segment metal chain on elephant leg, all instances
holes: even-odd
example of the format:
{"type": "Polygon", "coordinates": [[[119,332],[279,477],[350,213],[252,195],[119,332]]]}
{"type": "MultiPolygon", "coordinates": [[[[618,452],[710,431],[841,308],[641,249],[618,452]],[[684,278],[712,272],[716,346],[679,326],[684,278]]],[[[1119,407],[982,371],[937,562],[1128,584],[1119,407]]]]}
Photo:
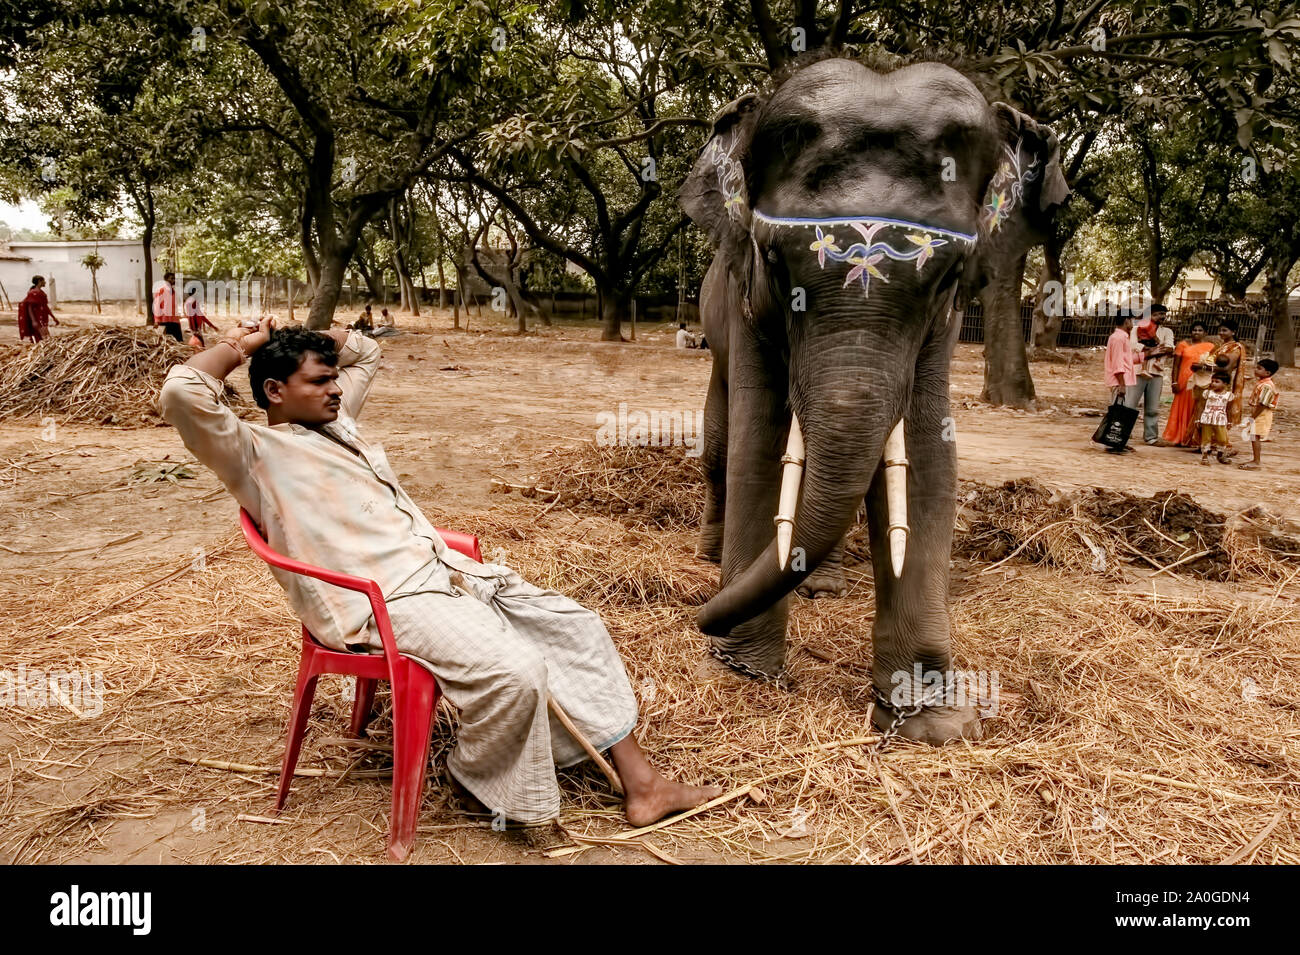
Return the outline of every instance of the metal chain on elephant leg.
{"type": "Polygon", "coordinates": [[[729,667],[753,679],[763,682],[771,683],[780,689],[790,691],[794,690],[794,681],[783,668],[779,669],[775,675],[767,673],[741,661],[728,652],[721,650],[710,642],[708,649],[710,654],[729,667]]]}
{"type": "Polygon", "coordinates": [[[909,706],[898,708],[880,691],[873,686],[873,693],[875,704],[893,712],[895,715],[889,726],[883,731],[872,751],[876,754],[881,753],[892,740],[899,735],[902,726],[909,719],[919,714],[925,709],[940,704],[944,687],[940,686],[935,688],[939,692],[934,699],[929,699],[925,696],[909,706]]]}

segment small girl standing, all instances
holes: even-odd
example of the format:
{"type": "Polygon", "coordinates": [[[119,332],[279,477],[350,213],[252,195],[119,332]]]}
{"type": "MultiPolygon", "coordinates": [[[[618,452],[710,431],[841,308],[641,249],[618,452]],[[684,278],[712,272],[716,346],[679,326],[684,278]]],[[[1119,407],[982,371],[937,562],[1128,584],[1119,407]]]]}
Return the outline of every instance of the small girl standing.
{"type": "Polygon", "coordinates": [[[1227,371],[1214,371],[1209,390],[1204,393],[1204,407],[1199,420],[1201,453],[1201,465],[1209,465],[1211,451],[1215,453],[1220,463],[1228,463],[1229,436],[1228,432],[1229,416],[1228,407],[1234,396],[1230,390],[1231,376],[1227,371]]]}

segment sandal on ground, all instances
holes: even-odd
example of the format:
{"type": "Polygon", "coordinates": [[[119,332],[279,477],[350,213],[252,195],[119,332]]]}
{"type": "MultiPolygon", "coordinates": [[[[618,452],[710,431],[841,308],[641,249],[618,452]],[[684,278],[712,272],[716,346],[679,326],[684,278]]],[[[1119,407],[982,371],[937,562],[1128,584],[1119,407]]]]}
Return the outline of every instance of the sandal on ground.
{"type": "Polygon", "coordinates": [[[1248,461],[1238,465],[1238,468],[1244,470],[1259,470],[1261,465],[1252,461],[1248,461]]]}

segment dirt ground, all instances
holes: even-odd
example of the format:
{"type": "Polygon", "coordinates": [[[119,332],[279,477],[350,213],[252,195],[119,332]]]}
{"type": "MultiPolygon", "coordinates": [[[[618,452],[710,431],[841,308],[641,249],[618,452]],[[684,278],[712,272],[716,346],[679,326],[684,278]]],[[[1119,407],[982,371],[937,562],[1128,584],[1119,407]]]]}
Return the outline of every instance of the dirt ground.
{"type": "MultiPolygon", "coordinates": [[[[87,722],[62,709],[0,711],[0,861],[135,863],[190,861],[382,861],[388,781],[362,777],[299,780],[281,826],[243,817],[265,817],[276,776],[226,772],[183,762],[205,757],[277,765],[293,677],[295,626],[270,576],[247,560],[236,533],[235,507],[213,475],[197,464],[178,482],[130,483],[137,462],[193,461],[169,427],[107,428],[43,419],[0,421],[0,589],[10,607],[25,602],[30,612],[2,624],[0,645],[23,646],[30,666],[34,633],[49,641],[48,668],[70,658],[86,614],[140,628],[140,641],[162,640],[154,674],[110,675],[104,717],[87,722]],[[200,705],[228,712],[256,706],[238,739],[173,738],[150,720],[200,705]],[[268,651],[228,631],[243,601],[284,634],[255,683],[222,687],[222,668],[244,668],[268,651]],[[192,569],[148,591],[156,610],[125,601],[121,617],[101,609],[105,594],[125,595],[187,565],[192,569]],[[167,602],[197,610],[160,628],[167,602]],[[314,844],[284,841],[282,827],[319,834],[314,844]],[[180,656],[171,638],[186,641],[180,656]]],[[[702,408],[710,367],[707,354],[672,349],[672,326],[639,326],[635,344],[600,343],[596,328],[562,324],[515,337],[504,321],[475,314],[469,331],[453,331],[448,313],[398,318],[405,334],[384,341],[384,365],[360,423],[381,444],[408,489],[439,523],[480,532],[486,553],[516,543],[508,529],[521,501],[491,492],[491,479],[518,480],[549,451],[592,441],[600,412],[616,413],[622,401],[632,410],[694,411],[702,408]]],[[[1109,456],[1089,441],[1103,397],[1100,351],[1073,353],[1070,364],[1035,362],[1032,374],[1046,410],[1031,414],[981,405],[981,348],[962,345],[954,361],[952,389],[961,478],[992,484],[1027,476],[1058,490],[1100,485],[1142,494],[1175,489],[1224,514],[1258,505],[1300,519],[1300,374],[1289,368],[1278,375],[1283,397],[1261,471],[1198,467],[1196,454],[1141,445],[1133,455],[1109,456]]],[[[518,837],[501,838],[453,811],[445,788],[431,777],[416,862],[657,862],[636,849],[597,846],[551,860],[518,837]]],[[[1263,598],[1272,590],[1136,574],[1116,590],[1227,600],[1263,598]]],[[[673,849],[682,862],[753,859],[748,847],[688,842],[673,849]]],[[[831,861],[814,843],[778,839],[773,860],[831,861]]],[[[92,323],[133,323],[122,310],[98,318],[75,308],[57,310],[67,323],[56,335],[92,323]]],[[[333,695],[313,720],[343,736],[346,701],[333,695]]],[[[583,799],[581,810],[608,825],[618,821],[615,802],[583,799]]],[[[677,742],[655,750],[650,729],[646,748],[660,765],[674,765],[677,742]]],[[[1277,605],[1294,612],[1293,587],[1270,594],[1277,605]]],[[[13,317],[0,320],[0,345],[16,340],[13,317]]],[[[318,765],[324,751],[308,743],[300,766],[318,765]]],[[[1282,742],[1291,760],[1300,734],[1294,728],[1282,742]]],[[[1298,779],[1281,788],[1290,806],[1298,779]]],[[[1141,859],[1117,848],[1114,861],[1141,859]]],[[[852,576],[855,591],[871,586],[852,576]]]]}

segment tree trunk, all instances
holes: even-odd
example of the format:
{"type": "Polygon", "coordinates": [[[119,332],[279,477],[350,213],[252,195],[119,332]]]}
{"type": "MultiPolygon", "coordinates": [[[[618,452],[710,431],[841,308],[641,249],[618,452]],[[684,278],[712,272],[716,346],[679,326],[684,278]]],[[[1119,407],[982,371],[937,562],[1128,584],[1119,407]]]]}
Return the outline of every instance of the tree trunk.
{"type": "Polygon", "coordinates": [[[1020,312],[1020,300],[1026,257],[1022,256],[1010,261],[998,258],[990,261],[989,284],[979,293],[984,309],[985,382],[981,399],[992,404],[1032,409],[1035,404],[1035,391],[1028,364],[1020,312]]]}
{"type": "Polygon", "coordinates": [[[386,301],[385,290],[381,283],[383,274],[377,275],[378,270],[370,265],[366,259],[362,250],[358,248],[356,256],[356,267],[368,287],[371,297],[376,301],[386,301]]]}
{"type": "Polygon", "coordinates": [[[312,300],[307,322],[307,329],[322,330],[330,327],[342,290],[349,257],[336,254],[324,254],[321,258],[321,267],[315,294],[312,300]]]}
{"type": "Polygon", "coordinates": [[[1056,349],[1065,309],[1064,276],[1061,261],[1061,249],[1055,241],[1049,240],[1044,249],[1044,262],[1039,274],[1036,289],[1034,311],[1032,321],[1033,343],[1036,348],[1056,349]],[[1048,283],[1056,283],[1055,291],[1060,294],[1049,295],[1048,283]],[[1053,306],[1050,314],[1044,308],[1049,303],[1053,306]]]}
{"type": "Polygon", "coordinates": [[[1268,265],[1265,290],[1269,306],[1269,311],[1274,328],[1274,358],[1282,366],[1295,366],[1295,335],[1288,308],[1288,277],[1295,260],[1288,250],[1277,250],[1270,258],[1268,265]]]}
{"type": "Polygon", "coordinates": [[[151,216],[143,222],[142,245],[144,261],[144,276],[146,315],[146,325],[151,326],[155,324],[153,309],[153,277],[152,244],[154,229],[154,222],[151,216]]]}
{"type": "Polygon", "coordinates": [[[303,256],[304,267],[307,277],[307,296],[309,300],[313,295],[320,278],[320,267],[312,241],[312,229],[313,217],[310,210],[310,202],[304,201],[303,206],[303,212],[300,218],[300,244],[303,256]]]}
{"type": "Polygon", "coordinates": [[[600,301],[602,328],[601,341],[623,341],[621,330],[622,322],[626,320],[630,309],[631,297],[628,293],[613,289],[600,289],[600,301]]]}
{"type": "Polygon", "coordinates": [[[439,292],[438,297],[438,305],[439,309],[445,309],[447,294],[444,266],[441,254],[438,255],[437,262],[437,268],[439,292]]]}
{"type": "Polygon", "coordinates": [[[415,306],[415,290],[404,251],[405,237],[401,228],[398,210],[398,201],[395,197],[389,204],[389,218],[390,234],[393,245],[393,266],[397,276],[400,296],[399,309],[419,313],[415,306]]]}

